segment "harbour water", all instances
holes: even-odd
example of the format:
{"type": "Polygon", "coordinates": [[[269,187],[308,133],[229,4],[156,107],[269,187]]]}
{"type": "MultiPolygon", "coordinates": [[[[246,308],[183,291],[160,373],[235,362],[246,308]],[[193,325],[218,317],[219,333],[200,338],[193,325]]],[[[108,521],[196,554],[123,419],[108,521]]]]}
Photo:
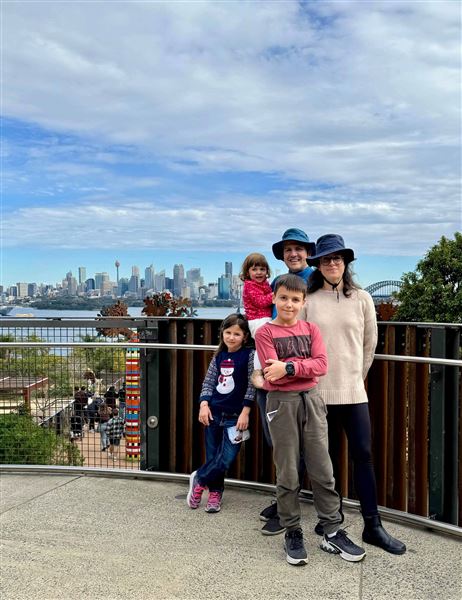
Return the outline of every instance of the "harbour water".
{"type": "MultiPolygon", "coordinates": [[[[19,318],[59,318],[63,319],[67,318],[71,319],[78,318],[96,318],[100,310],[89,311],[87,310],[42,310],[31,308],[26,305],[16,307],[5,317],[0,317],[0,324],[2,319],[19,318]]],[[[209,319],[223,319],[228,315],[236,311],[236,308],[230,307],[199,307],[195,309],[198,318],[209,319]]],[[[141,317],[142,306],[136,307],[128,307],[128,314],[132,317],[141,317]]]]}

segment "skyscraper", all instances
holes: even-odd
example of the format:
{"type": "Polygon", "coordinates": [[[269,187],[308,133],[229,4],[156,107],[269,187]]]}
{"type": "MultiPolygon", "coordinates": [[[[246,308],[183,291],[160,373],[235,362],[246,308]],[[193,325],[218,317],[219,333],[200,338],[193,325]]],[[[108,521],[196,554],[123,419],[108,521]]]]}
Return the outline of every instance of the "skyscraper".
{"type": "Polygon", "coordinates": [[[199,296],[199,290],[202,285],[203,287],[203,277],[201,276],[201,272],[200,268],[190,268],[186,273],[186,283],[189,288],[189,297],[196,300],[199,296]]]}
{"type": "Polygon", "coordinates": [[[106,272],[101,272],[99,273],[95,273],[95,289],[100,290],[101,290],[103,286],[103,282],[105,282],[109,281],[109,274],[106,272]]]}
{"type": "Polygon", "coordinates": [[[26,297],[28,292],[28,285],[27,283],[19,282],[16,284],[17,288],[17,296],[20,298],[26,297]]]}
{"type": "Polygon", "coordinates": [[[218,282],[218,298],[220,299],[229,300],[230,298],[230,286],[231,282],[230,278],[225,275],[223,275],[219,277],[218,282]]]}
{"type": "Polygon", "coordinates": [[[233,269],[232,266],[232,262],[225,262],[225,276],[232,280],[232,273],[233,269]]]}
{"type": "Polygon", "coordinates": [[[86,267],[79,267],[78,269],[79,283],[80,285],[85,283],[86,277],[86,267]]]}
{"type": "Polygon", "coordinates": [[[183,285],[184,287],[184,268],[182,264],[175,264],[173,271],[173,290],[174,296],[181,296],[183,285]]]}
{"type": "Polygon", "coordinates": [[[145,280],[144,287],[148,290],[153,288],[154,286],[154,279],[155,271],[153,266],[151,263],[151,265],[145,268],[145,280]]]}
{"type": "Polygon", "coordinates": [[[154,282],[153,286],[154,292],[160,292],[164,291],[165,288],[166,290],[166,284],[165,269],[154,275],[154,282]]]}

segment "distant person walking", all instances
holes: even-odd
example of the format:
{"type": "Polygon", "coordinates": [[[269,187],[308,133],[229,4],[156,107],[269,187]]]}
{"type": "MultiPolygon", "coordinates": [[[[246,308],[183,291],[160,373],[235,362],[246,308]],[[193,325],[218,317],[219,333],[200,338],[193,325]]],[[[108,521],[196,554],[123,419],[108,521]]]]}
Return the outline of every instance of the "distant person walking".
{"type": "Polygon", "coordinates": [[[124,420],[125,418],[126,404],[126,384],[127,383],[123,382],[121,387],[118,391],[119,407],[119,411],[120,415],[124,420]]]}
{"type": "Polygon", "coordinates": [[[112,409],[116,408],[116,402],[118,395],[115,389],[115,386],[111,385],[105,393],[104,396],[104,400],[107,405],[112,409]]]}
{"type": "Polygon", "coordinates": [[[109,442],[109,457],[115,461],[119,460],[119,455],[120,441],[122,437],[124,430],[124,420],[119,414],[118,408],[113,408],[113,416],[108,420],[106,428],[106,432],[109,442]]]}
{"type": "Polygon", "coordinates": [[[90,403],[87,406],[86,412],[88,421],[88,427],[89,431],[96,431],[96,423],[98,419],[98,408],[101,403],[101,399],[93,396],[90,403]]]}
{"type": "Polygon", "coordinates": [[[88,394],[87,394],[85,386],[79,387],[74,387],[74,407],[75,415],[83,418],[84,416],[85,407],[87,406],[88,398],[88,394]]]}
{"type": "Polygon", "coordinates": [[[100,443],[101,451],[106,451],[109,446],[109,441],[107,435],[107,426],[108,422],[111,417],[112,413],[112,409],[104,402],[100,404],[98,411],[99,419],[99,423],[100,443]]]}

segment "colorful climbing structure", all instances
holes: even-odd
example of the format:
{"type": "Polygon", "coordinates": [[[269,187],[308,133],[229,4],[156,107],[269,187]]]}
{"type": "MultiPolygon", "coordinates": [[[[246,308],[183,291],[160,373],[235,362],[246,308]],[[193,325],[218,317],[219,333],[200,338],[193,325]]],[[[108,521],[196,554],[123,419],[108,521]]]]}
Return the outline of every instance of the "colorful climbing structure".
{"type": "MultiPolygon", "coordinates": [[[[131,460],[140,460],[140,349],[135,347],[126,350],[126,404],[125,445],[126,459],[131,460]]],[[[135,335],[131,341],[135,343],[139,342],[139,338],[135,335]]]]}

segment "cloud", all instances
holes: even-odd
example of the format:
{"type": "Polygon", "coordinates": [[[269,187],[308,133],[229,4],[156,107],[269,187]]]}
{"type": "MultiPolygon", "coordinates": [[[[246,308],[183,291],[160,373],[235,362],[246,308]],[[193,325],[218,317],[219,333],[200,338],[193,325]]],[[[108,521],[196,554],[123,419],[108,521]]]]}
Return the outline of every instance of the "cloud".
{"type": "Polygon", "coordinates": [[[340,231],[370,252],[421,254],[443,234],[450,235],[460,227],[460,6],[452,1],[396,2],[222,2],[161,3],[131,2],[53,3],[6,3],[3,8],[3,111],[12,126],[6,130],[4,185],[5,244],[49,245],[64,248],[74,245],[69,229],[94,231],[90,245],[97,248],[117,243],[166,248],[176,237],[185,248],[205,248],[222,243],[223,236],[236,248],[248,248],[248,239],[257,239],[264,248],[274,237],[274,232],[301,221],[310,232],[340,231]],[[246,173],[260,183],[252,193],[240,189],[246,173]]]}

